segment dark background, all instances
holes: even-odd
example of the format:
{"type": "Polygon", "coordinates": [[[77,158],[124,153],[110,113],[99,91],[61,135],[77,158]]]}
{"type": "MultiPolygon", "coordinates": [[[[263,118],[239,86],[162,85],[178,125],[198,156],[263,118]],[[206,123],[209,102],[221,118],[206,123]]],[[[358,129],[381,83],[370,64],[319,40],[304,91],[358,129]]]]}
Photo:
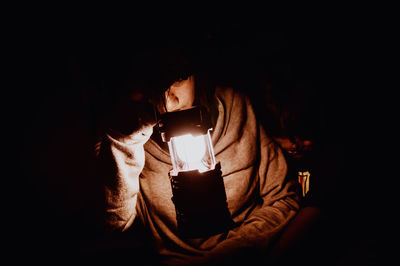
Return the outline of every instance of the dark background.
{"type": "Polygon", "coordinates": [[[12,247],[40,257],[52,253],[64,255],[77,253],[91,235],[91,214],[88,208],[92,199],[90,192],[95,181],[87,178],[88,162],[97,131],[97,127],[105,109],[111,86],[124,78],[131,58],[148,45],[159,44],[172,36],[193,48],[193,54],[199,65],[214,75],[220,84],[233,86],[254,96],[257,92],[252,85],[262,71],[279,67],[288,76],[312,81],[324,103],[331,137],[341,150],[345,169],[343,176],[338,177],[341,186],[336,199],[341,210],[338,214],[342,239],[336,245],[344,247],[343,260],[348,263],[353,260],[364,261],[376,261],[380,254],[381,236],[373,229],[382,222],[378,215],[370,215],[371,209],[378,210],[380,205],[370,195],[377,195],[375,188],[370,182],[368,163],[360,165],[355,163],[365,159],[359,148],[363,147],[366,104],[363,100],[365,80],[359,78],[365,74],[364,40],[370,38],[361,31],[355,31],[355,26],[327,23],[306,25],[293,23],[289,26],[273,27],[262,21],[250,22],[240,22],[233,20],[214,20],[201,24],[160,23],[155,25],[143,24],[132,26],[128,29],[97,24],[74,27],[49,23],[26,25],[16,46],[14,65],[18,72],[14,81],[15,117],[12,121],[23,146],[19,151],[17,168],[22,177],[18,182],[21,201],[17,209],[18,221],[9,228],[12,235],[12,247]]]}

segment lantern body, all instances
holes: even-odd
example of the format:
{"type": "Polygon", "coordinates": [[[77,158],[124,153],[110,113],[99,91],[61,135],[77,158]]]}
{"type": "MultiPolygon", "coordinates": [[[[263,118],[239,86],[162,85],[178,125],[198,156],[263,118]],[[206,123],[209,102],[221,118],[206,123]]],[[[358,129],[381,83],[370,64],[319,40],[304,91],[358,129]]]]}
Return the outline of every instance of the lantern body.
{"type": "Polygon", "coordinates": [[[221,168],[220,163],[217,163],[214,169],[200,173],[198,170],[186,171],[182,171],[175,175],[169,174],[173,196],[172,200],[175,206],[178,231],[183,237],[191,238],[204,237],[213,235],[228,231],[234,224],[228,208],[221,168]]]}
{"type": "Polygon", "coordinates": [[[194,136],[191,134],[187,134],[179,136],[172,137],[168,143],[173,168],[171,172],[172,175],[177,175],[177,173],[183,171],[187,171],[198,170],[199,172],[203,172],[214,169],[216,162],[215,158],[209,129],[206,134],[194,136]]]}

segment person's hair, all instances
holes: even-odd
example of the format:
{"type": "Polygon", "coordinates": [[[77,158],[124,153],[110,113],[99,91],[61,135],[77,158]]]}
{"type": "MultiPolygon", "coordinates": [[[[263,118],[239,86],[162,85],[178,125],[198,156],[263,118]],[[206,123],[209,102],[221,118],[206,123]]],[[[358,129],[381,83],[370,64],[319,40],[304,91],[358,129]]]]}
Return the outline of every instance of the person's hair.
{"type": "Polygon", "coordinates": [[[150,96],[154,94],[159,94],[165,91],[170,85],[176,81],[187,79],[193,72],[193,67],[190,61],[177,48],[169,47],[162,47],[164,48],[154,49],[147,51],[143,51],[134,58],[130,74],[127,80],[125,88],[128,92],[132,89],[137,90],[137,89],[141,90],[146,96],[150,96]]]}
{"type": "Polygon", "coordinates": [[[128,79],[126,80],[123,91],[124,98],[133,90],[139,91],[147,97],[152,97],[156,94],[163,98],[163,93],[176,81],[186,80],[189,76],[194,75],[195,81],[195,100],[194,105],[203,105],[211,115],[211,121],[215,122],[216,111],[217,109],[214,95],[215,89],[215,83],[213,78],[199,67],[190,49],[175,42],[170,42],[161,47],[152,48],[141,52],[135,56],[128,79]]]}

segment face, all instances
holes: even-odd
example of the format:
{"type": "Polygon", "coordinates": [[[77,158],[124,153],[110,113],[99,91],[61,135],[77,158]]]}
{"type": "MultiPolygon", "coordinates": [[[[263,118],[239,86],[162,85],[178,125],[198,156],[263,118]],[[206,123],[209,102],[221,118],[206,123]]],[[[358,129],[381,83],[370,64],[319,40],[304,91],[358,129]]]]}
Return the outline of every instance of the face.
{"type": "Polygon", "coordinates": [[[165,107],[161,101],[156,102],[158,103],[153,102],[156,106],[161,115],[167,111],[170,112],[187,109],[193,106],[195,98],[195,94],[194,75],[190,75],[186,80],[178,81],[172,84],[164,93],[165,107]]]}
{"type": "Polygon", "coordinates": [[[312,140],[301,140],[297,138],[296,137],[295,142],[294,142],[288,138],[275,138],[275,141],[277,141],[281,148],[285,150],[289,156],[295,159],[299,159],[303,157],[305,152],[310,151],[312,150],[313,142],[312,140]]]}

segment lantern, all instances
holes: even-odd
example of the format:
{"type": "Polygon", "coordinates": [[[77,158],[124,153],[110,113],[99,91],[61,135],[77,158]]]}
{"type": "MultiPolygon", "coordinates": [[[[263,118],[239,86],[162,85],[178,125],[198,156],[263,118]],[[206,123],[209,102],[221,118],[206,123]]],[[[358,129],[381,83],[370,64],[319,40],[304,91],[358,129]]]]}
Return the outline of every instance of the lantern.
{"type": "Polygon", "coordinates": [[[178,229],[181,234],[185,237],[200,237],[219,233],[227,230],[231,227],[233,223],[227,206],[227,202],[220,164],[216,162],[210,131],[212,130],[209,115],[204,107],[196,107],[189,109],[164,113],[159,121],[158,126],[163,141],[168,143],[172,166],[172,168],[169,174],[173,196],[172,199],[175,206],[178,229]]]}

